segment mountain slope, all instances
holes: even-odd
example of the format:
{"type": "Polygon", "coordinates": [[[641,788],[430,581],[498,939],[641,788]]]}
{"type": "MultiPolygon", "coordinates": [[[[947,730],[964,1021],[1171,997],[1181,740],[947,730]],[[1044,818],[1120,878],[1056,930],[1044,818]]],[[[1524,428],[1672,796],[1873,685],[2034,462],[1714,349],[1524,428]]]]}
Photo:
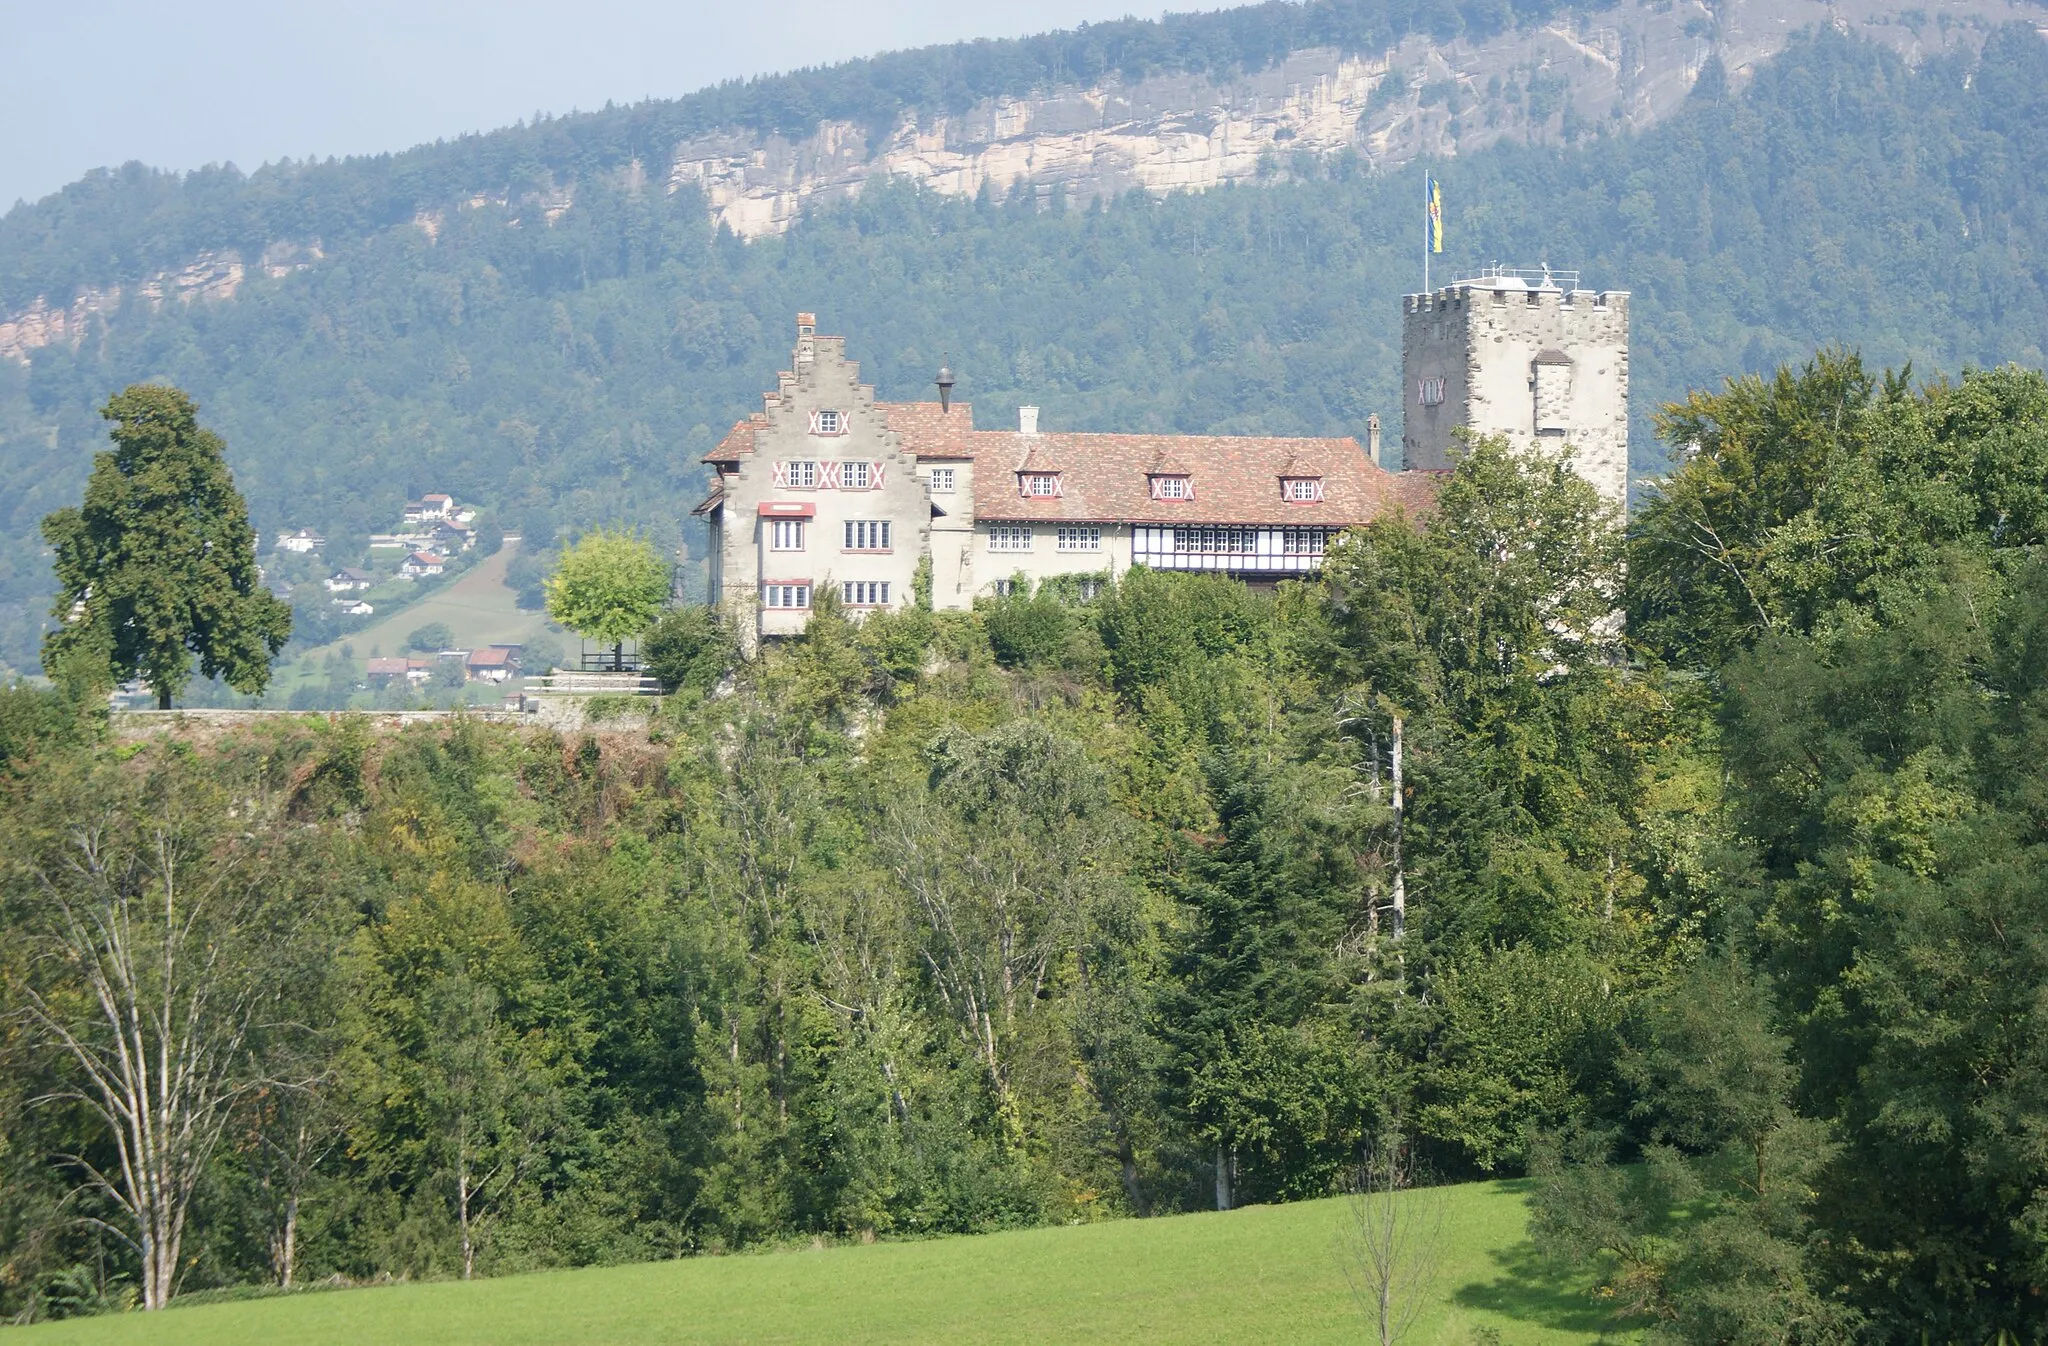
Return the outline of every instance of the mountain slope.
{"type": "MultiPolygon", "coordinates": [[[[631,519],[680,544],[702,453],[787,357],[789,315],[816,308],[887,396],[916,396],[947,355],[985,419],[1035,401],[1051,426],[1357,434],[1367,413],[1397,408],[1399,295],[1417,284],[1415,183],[1329,165],[1272,188],[1094,204],[953,199],[885,183],[751,245],[707,231],[704,197],[596,175],[554,218],[495,201],[449,213],[432,234],[407,222],[342,244],[343,230],[323,227],[323,256],[283,256],[244,275],[231,302],[151,303],[132,291],[84,333],[0,368],[0,661],[31,668],[48,582],[34,531],[40,515],[75,498],[102,432],[92,408],[132,378],[169,377],[194,392],[227,441],[260,528],[307,525],[353,540],[386,526],[404,496],[437,487],[489,503],[530,538],[601,518],[631,519]]],[[[1582,266],[1589,284],[1634,289],[1637,463],[1656,464],[1647,421],[1658,399],[1839,340],[1925,372],[2011,359],[2039,365],[2048,300],[2040,185],[2048,174],[2048,45],[2029,25],[1991,33],[1980,60],[1964,49],[1909,67],[1889,50],[1826,30],[1794,41],[1737,95],[1710,63],[1684,106],[1651,130],[1570,148],[1505,144],[1440,166],[1450,198],[1450,248],[1438,275],[1490,260],[1582,266]]],[[[79,237],[98,219],[80,205],[79,237]]]]}

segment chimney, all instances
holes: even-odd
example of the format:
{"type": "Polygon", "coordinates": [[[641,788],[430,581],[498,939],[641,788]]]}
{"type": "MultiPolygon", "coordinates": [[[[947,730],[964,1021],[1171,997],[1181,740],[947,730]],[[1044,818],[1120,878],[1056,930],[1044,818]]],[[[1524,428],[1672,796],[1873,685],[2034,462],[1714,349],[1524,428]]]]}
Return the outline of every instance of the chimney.
{"type": "Polygon", "coordinates": [[[792,363],[796,373],[801,374],[812,361],[814,355],[816,319],[812,313],[798,312],[797,316],[797,341],[792,363]]]}
{"type": "Polygon", "coordinates": [[[1368,416],[1367,427],[1367,448],[1370,459],[1376,466],[1385,467],[1382,456],[1381,422],[1376,412],[1368,416]]]}
{"type": "Polygon", "coordinates": [[[1038,419],[1039,407],[1028,406],[1019,406],[1019,430],[1022,435],[1034,436],[1038,434],[1038,419]]]}

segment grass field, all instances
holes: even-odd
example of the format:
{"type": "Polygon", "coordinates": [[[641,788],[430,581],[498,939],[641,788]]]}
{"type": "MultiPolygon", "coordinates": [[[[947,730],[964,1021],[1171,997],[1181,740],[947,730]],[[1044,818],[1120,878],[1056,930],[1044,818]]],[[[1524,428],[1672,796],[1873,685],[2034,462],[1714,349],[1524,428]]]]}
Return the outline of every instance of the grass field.
{"type": "MultiPolygon", "coordinates": [[[[399,653],[409,632],[434,622],[446,622],[454,636],[455,648],[475,648],[492,644],[523,643],[544,627],[543,614],[518,609],[513,591],[505,585],[505,574],[519,543],[510,542],[447,587],[346,637],[361,658],[374,647],[391,656],[399,653]]],[[[340,643],[312,651],[316,663],[340,643]]]]}
{"type": "MultiPolygon", "coordinates": [[[[1363,1342],[1369,1336],[1338,1257],[1347,1207],[1334,1200],[1087,1226],[536,1274],[469,1283],[431,1283],[317,1293],[58,1323],[23,1329],[24,1342],[148,1342],[158,1346],[273,1346],[281,1343],[425,1342],[437,1346],[519,1346],[524,1343],[823,1342],[845,1343],[1206,1342],[1363,1342]]],[[[1634,1340],[1602,1331],[1607,1319],[1581,1290],[1538,1266],[1524,1240],[1526,1183],[1500,1182],[1445,1188],[1447,1206],[1434,1304],[1404,1340],[1414,1346],[1460,1346],[1491,1339],[1511,1346],[1634,1340]]]]}

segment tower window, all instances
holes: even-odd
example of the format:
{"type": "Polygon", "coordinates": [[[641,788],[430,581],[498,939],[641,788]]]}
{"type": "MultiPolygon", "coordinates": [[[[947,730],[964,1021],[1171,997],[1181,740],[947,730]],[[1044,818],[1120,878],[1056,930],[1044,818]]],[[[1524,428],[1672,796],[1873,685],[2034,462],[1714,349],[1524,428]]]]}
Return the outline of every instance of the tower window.
{"type": "Polygon", "coordinates": [[[847,423],[843,413],[835,409],[825,409],[812,412],[811,418],[811,432],[815,434],[836,436],[847,432],[847,423]]]}
{"type": "Polygon", "coordinates": [[[1539,436],[1561,436],[1566,434],[1569,422],[1570,398],[1573,369],[1569,358],[1556,349],[1546,349],[1537,356],[1533,364],[1532,379],[1534,429],[1539,436]]]}
{"type": "Polygon", "coordinates": [[[1447,380],[1442,376],[1425,377],[1419,381],[1418,395],[1420,404],[1426,406],[1440,405],[1446,400],[1447,380]]]}

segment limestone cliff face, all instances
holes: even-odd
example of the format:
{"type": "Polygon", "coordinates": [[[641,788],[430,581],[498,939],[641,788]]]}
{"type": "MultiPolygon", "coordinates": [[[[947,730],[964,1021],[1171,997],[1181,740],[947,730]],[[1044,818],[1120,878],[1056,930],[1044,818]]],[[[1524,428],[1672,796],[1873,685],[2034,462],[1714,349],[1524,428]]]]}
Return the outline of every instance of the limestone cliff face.
{"type": "Polygon", "coordinates": [[[2015,14],[2007,0],[1953,0],[1924,11],[1896,12],[1875,0],[1725,0],[1712,10],[1697,0],[1625,0],[1616,6],[1475,42],[1436,43],[1420,36],[1374,56],[1305,49],[1273,69],[1225,82],[1182,74],[1092,87],[1068,86],[1029,98],[988,100],[960,115],[905,121],[877,144],[852,122],[826,122],[802,141],[737,133],[696,138],[677,147],[668,172],[670,189],[690,184],[705,190],[715,218],[744,238],[780,233],[813,204],[847,198],[877,177],[910,178],[944,194],[1007,193],[1021,185],[1043,199],[1059,188],[1074,202],[1137,188],[1159,193],[1322,172],[1347,153],[1374,169],[1396,166],[1423,154],[1455,156],[1504,140],[1559,141],[1603,125],[1616,129],[1649,125],[1679,106],[1709,54],[1717,54],[1738,83],[1802,28],[1827,22],[1885,43],[1913,59],[1952,43],[1980,41],[1982,30],[2015,14]]]}
{"type": "MultiPolygon", "coordinates": [[[[23,311],[0,317],[0,359],[23,362],[35,348],[62,342],[78,345],[96,316],[110,318],[120,310],[129,291],[121,285],[82,288],[66,305],[54,306],[40,296],[23,311]]],[[[203,251],[184,267],[151,275],[133,287],[135,298],[153,308],[169,301],[183,302],[228,300],[238,292],[249,270],[239,252],[203,251]]],[[[318,241],[303,244],[274,243],[265,248],[258,269],[273,279],[307,268],[325,257],[318,241]]]]}
{"type": "MultiPolygon", "coordinates": [[[[1029,190],[1042,201],[1061,191],[1072,204],[1137,188],[1156,194],[1325,173],[1349,157],[1364,169],[1389,170],[1422,155],[1454,156],[1507,140],[1560,144],[1597,128],[1642,128],[1680,105],[1708,57],[1716,54],[1738,84],[1803,28],[1826,23],[1891,46],[1911,61],[1957,43],[1976,46],[1992,25],[2025,16],[2048,27],[2048,0],[1929,0],[1919,8],[1893,9],[1891,0],[1662,0],[1618,0],[1617,4],[1476,42],[1411,38],[1392,50],[1367,55],[1304,49],[1267,71],[1223,81],[1188,74],[1052,89],[1024,98],[987,100],[961,114],[908,118],[875,142],[853,123],[827,121],[801,140],[741,131],[698,137],[677,145],[664,163],[633,162],[618,177],[627,190],[694,185],[705,191],[715,221],[750,239],[785,232],[807,207],[851,197],[876,178],[904,178],[952,196],[1029,190]]],[[[0,360],[23,361],[37,346],[82,340],[95,315],[111,316],[129,296],[112,284],[0,316],[0,360]]],[[[249,269],[237,253],[218,250],[131,286],[144,303],[233,298],[249,269]]],[[[435,241],[451,210],[501,206],[509,219],[553,223],[575,203],[573,180],[511,198],[501,186],[451,201],[421,202],[411,224],[435,241]]],[[[277,279],[322,260],[314,241],[268,245],[255,269],[277,279]]]]}
{"type": "MultiPolygon", "coordinates": [[[[65,306],[53,306],[43,297],[38,297],[26,310],[0,318],[0,359],[25,361],[29,350],[67,340],[75,346],[82,338],[95,315],[111,315],[121,307],[126,293],[121,285],[102,288],[84,288],[65,306]]],[[[243,282],[247,268],[237,252],[203,252],[178,271],[157,273],[133,288],[142,301],[156,307],[169,298],[188,303],[200,299],[231,299],[243,282]]]]}

